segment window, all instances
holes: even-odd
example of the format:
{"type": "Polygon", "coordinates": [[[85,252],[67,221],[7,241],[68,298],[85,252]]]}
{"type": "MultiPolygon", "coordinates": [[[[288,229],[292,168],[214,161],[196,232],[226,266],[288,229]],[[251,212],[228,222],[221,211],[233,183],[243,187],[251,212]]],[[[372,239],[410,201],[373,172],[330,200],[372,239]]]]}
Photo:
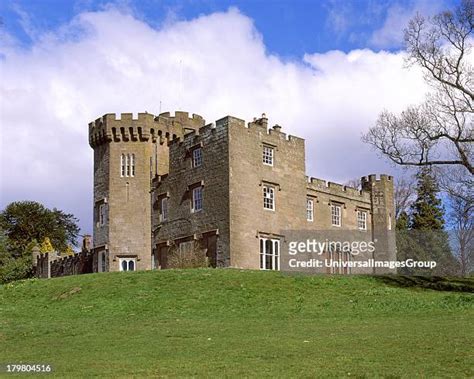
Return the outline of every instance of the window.
{"type": "Polygon", "coordinates": [[[267,146],[263,146],[263,163],[267,165],[273,166],[273,162],[274,150],[272,147],[267,146]]]}
{"type": "Polygon", "coordinates": [[[106,225],[107,221],[107,204],[103,204],[105,203],[99,205],[99,226],[103,226],[106,225]]]}
{"type": "Polygon", "coordinates": [[[391,213],[389,213],[388,222],[388,230],[392,230],[392,217],[391,213]]]}
{"type": "Polygon", "coordinates": [[[275,209],[274,188],[272,187],[264,184],[263,189],[263,201],[264,209],[273,210],[275,209]]]}
{"type": "Polygon", "coordinates": [[[126,172],[126,176],[129,177],[130,175],[130,155],[128,154],[125,155],[126,172]]]}
{"type": "Polygon", "coordinates": [[[121,177],[127,176],[126,175],[126,161],[125,154],[122,154],[121,157],[121,177]]]}
{"type": "Polygon", "coordinates": [[[132,154],[130,156],[130,170],[131,168],[130,176],[133,177],[135,176],[135,156],[136,155],[132,154]]]}
{"type": "Polygon", "coordinates": [[[99,266],[99,272],[106,272],[107,270],[106,252],[104,251],[99,253],[99,263],[98,268],[99,266]]]}
{"type": "Polygon", "coordinates": [[[167,197],[163,197],[161,200],[161,221],[166,221],[168,218],[168,199],[167,197]]]}
{"type": "Polygon", "coordinates": [[[135,175],[135,155],[133,154],[121,154],[121,168],[120,173],[121,171],[121,177],[134,177],[135,175]]]}
{"type": "Polygon", "coordinates": [[[367,230],[367,212],[365,211],[358,210],[357,213],[357,219],[358,229],[363,230],[367,230]]]}
{"type": "Polygon", "coordinates": [[[314,201],[311,199],[307,199],[306,207],[306,211],[307,221],[311,221],[311,223],[314,219],[314,201]]]}
{"type": "Polygon", "coordinates": [[[331,222],[333,226],[341,226],[341,205],[331,204],[331,222]]]}
{"type": "Polygon", "coordinates": [[[119,258],[120,271],[135,271],[136,265],[136,258],[119,258]]]}
{"type": "Polygon", "coordinates": [[[280,270],[280,239],[260,238],[260,270],[280,270]]]}
{"type": "Polygon", "coordinates": [[[201,211],[203,208],[203,187],[201,186],[197,186],[199,187],[195,187],[192,191],[192,211],[195,212],[201,211]]]}
{"type": "Polygon", "coordinates": [[[193,161],[192,159],[193,164],[193,167],[198,167],[202,165],[202,151],[201,147],[196,147],[192,152],[193,161]]]}

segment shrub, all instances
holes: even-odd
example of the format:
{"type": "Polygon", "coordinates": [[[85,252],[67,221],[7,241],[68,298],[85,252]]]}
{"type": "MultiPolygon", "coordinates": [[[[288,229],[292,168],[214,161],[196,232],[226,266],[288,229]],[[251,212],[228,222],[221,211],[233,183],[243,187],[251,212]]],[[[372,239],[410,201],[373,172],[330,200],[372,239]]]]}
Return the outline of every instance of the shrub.
{"type": "Polygon", "coordinates": [[[0,266],[0,284],[4,284],[13,281],[27,278],[32,276],[31,257],[26,256],[18,258],[14,259],[12,258],[4,260],[0,266]]]}
{"type": "Polygon", "coordinates": [[[209,261],[207,255],[207,249],[203,247],[199,241],[191,241],[182,243],[178,246],[179,245],[172,245],[169,250],[168,255],[167,264],[168,268],[178,268],[182,269],[187,268],[196,268],[209,267],[209,261]]]}

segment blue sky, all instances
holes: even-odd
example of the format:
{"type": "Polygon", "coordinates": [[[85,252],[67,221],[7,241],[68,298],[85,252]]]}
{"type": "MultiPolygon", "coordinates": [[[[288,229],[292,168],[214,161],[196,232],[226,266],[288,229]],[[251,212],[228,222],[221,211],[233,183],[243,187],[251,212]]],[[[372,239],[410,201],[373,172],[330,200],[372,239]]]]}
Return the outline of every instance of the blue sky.
{"type": "Polygon", "coordinates": [[[28,47],[32,42],[31,31],[40,32],[58,28],[69,21],[79,12],[103,10],[111,4],[131,10],[139,18],[153,26],[157,27],[170,20],[189,20],[204,14],[225,11],[230,7],[235,7],[254,20],[256,27],[262,35],[269,52],[288,58],[300,57],[308,52],[325,52],[331,50],[341,50],[345,52],[366,47],[378,49],[383,48],[391,50],[401,48],[400,41],[392,41],[386,44],[378,44],[370,39],[373,33],[382,29],[391,16],[401,19],[417,10],[423,13],[432,13],[451,6],[457,1],[443,0],[314,0],[276,1],[266,0],[226,1],[206,0],[202,1],[186,0],[161,1],[157,0],[124,1],[56,0],[40,0],[32,1],[19,0],[15,1],[3,1],[0,5],[4,28],[28,47]]]}
{"type": "Polygon", "coordinates": [[[0,170],[1,188],[0,209],[15,200],[35,200],[72,213],[79,217],[83,234],[92,232],[92,150],[88,144],[88,123],[107,113],[150,112],[182,110],[202,115],[209,123],[228,114],[247,120],[266,112],[270,123],[282,125],[284,132],[305,138],[307,175],[342,183],[372,173],[400,174],[399,170],[361,141],[361,135],[374,125],[378,116],[384,109],[399,113],[409,105],[422,102],[427,91],[420,71],[415,67],[407,68],[402,42],[402,30],[417,12],[430,16],[453,5],[449,0],[349,1],[111,1],[0,1],[0,121],[1,129],[0,170]]]}

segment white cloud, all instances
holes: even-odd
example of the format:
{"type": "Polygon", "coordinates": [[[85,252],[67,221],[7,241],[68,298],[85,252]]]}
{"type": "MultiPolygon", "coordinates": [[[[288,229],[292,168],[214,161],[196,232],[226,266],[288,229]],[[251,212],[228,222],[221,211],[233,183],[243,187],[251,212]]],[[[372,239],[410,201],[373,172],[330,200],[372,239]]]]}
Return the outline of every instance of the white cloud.
{"type": "Polygon", "coordinates": [[[383,26],[373,32],[370,41],[371,46],[378,48],[384,48],[401,47],[403,40],[403,32],[410,20],[418,13],[429,16],[439,12],[443,7],[443,0],[416,0],[407,6],[402,6],[401,4],[395,3],[388,8],[386,17],[383,26]]]}
{"type": "Polygon", "coordinates": [[[2,163],[2,206],[13,200],[34,199],[72,212],[79,216],[85,232],[90,231],[92,200],[92,151],[88,145],[87,124],[103,114],[111,112],[142,112],[158,113],[160,100],[163,111],[181,109],[200,114],[209,122],[228,114],[249,120],[265,111],[273,123],[283,125],[284,131],[307,138],[308,174],[335,180],[344,180],[367,174],[389,170],[388,165],[360,141],[360,134],[371,126],[382,109],[400,110],[408,104],[420,101],[425,90],[419,73],[403,69],[403,53],[374,52],[367,50],[353,51],[347,54],[337,51],[320,54],[308,54],[300,61],[286,62],[267,54],[261,37],[251,20],[235,9],[186,21],[168,22],[160,29],[155,29],[131,15],[109,8],[102,12],[82,13],[58,31],[41,36],[29,50],[23,50],[10,43],[0,48],[5,57],[0,63],[1,76],[0,95],[2,135],[0,159],[2,163]]]}

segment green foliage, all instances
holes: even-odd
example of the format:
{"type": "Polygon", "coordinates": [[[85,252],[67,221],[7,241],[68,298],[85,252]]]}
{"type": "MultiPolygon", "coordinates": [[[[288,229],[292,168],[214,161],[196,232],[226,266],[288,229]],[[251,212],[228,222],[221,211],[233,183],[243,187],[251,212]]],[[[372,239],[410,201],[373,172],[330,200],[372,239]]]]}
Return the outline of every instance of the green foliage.
{"type": "Polygon", "coordinates": [[[32,240],[43,241],[46,237],[50,238],[53,248],[59,252],[66,251],[68,244],[76,244],[79,231],[77,224],[78,220],[71,214],[67,214],[57,209],[49,210],[40,203],[32,201],[22,201],[9,204],[0,214],[0,226],[5,231],[12,246],[19,252],[23,251],[32,240]]]}
{"type": "Polygon", "coordinates": [[[39,203],[31,201],[23,201],[10,203],[0,214],[0,282],[4,283],[14,280],[28,278],[32,272],[32,259],[31,254],[33,246],[38,245],[37,241],[41,241],[41,252],[64,251],[69,251],[69,244],[75,244],[80,229],[76,224],[78,220],[72,215],[56,209],[50,210],[39,203]]]}
{"type": "Polygon", "coordinates": [[[399,260],[405,260],[409,258],[420,261],[429,261],[433,260],[437,262],[437,266],[434,270],[415,268],[402,268],[399,273],[407,275],[456,275],[459,268],[459,266],[451,251],[447,234],[444,229],[444,211],[441,200],[438,196],[439,190],[436,179],[428,168],[422,168],[417,176],[417,196],[416,200],[411,207],[411,214],[401,213],[397,221],[397,256],[399,260]]]}
{"type": "Polygon", "coordinates": [[[399,231],[404,231],[409,229],[409,225],[410,221],[409,215],[404,211],[402,212],[401,212],[397,220],[396,221],[396,230],[399,231]]]}
{"type": "Polygon", "coordinates": [[[23,256],[15,259],[11,258],[3,259],[0,263],[0,284],[4,284],[10,282],[30,277],[32,274],[32,260],[31,256],[23,256]]]}
{"type": "Polygon", "coordinates": [[[420,230],[443,230],[445,221],[444,220],[444,210],[442,206],[442,202],[440,198],[438,198],[439,188],[435,178],[430,169],[426,168],[422,168],[417,175],[417,198],[412,206],[411,229],[420,230]]]}
{"type": "MultiPolygon", "coordinates": [[[[6,362],[48,362],[54,367],[50,377],[177,377],[280,378],[349,377],[362,378],[454,378],[473,377],[472,354],[474,299],[473,293],[426,290],[422,282],[409,289],[386,283],[380,278],[365,276],[312,276],[230,269],[188,269],[122,273],[106,273],[14,282],[0,287],[2,360],[6,362]]],[[[473,280],[463,279],[463,285],[472,289],[473,280]]]]}

